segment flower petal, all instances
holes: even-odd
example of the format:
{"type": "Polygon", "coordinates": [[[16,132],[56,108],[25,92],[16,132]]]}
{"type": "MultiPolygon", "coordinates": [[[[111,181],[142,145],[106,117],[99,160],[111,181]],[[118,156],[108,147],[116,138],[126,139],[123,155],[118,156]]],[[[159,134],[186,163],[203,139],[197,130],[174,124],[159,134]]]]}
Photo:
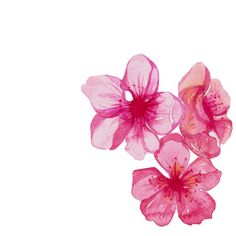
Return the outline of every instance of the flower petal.
{"type": "Polygon", "coordinates": [[[128,123],[123,123],[124,121],[118,117],[110,118],[104,118],[99,115],[96,115],[92,121],[91,124],[91,139],[92,143],[96,148],[105,149],[113,149],[117,147],[125,138],[129,131],[129,127],[130,127],[128,123]],[[122,131],[120,127],[120,125],[122,127],[122,131]]]}
{"type": "MultiPolygon", "coordinates": [[[[188,101],[191,104],[187,104],[186,107],[186,111],[185,116],[183,120],[180,124],[180,129],[184,132],[182,133],[187,133],[193,135],[206,131],[207,127],[209,127],[210,121],[205,113],[200,107],[201,107],[200,102],[201,104],[200,99],[193,95],[188,101]],[[195,101],[193,101],[192,102],[193,96],[195,101]],[[199,102],[195,103],[197,99],[198,101],[199,102]],[[196,108],[197,106],[199,109],[199,110],[196,108]]],[[[196,91],[189,90],[189,92],[192,91],[193,93],[196,91]]]]}
{"type": "Polygon", "coordinates": [[[184,144],[183,141],[182,137],[178,134],[170,134],[161,139],[161,142],[160,149],[155,153],[155,157],[158,162],[167,172],[171,177],[178,177],[185,169],[188,164],[190,156],[189,150],[187,148],[184,144]]]}
{"type": "Polygon", "coordinates": [[[212,131],[206,131],[193,135],[190,134],[183,131],[181,127],[180,128],[181,132],[184,138],[184,140],[190,150],[201,157],[205,157],[212,158],[218,156],[220,153],[220,144],[217,135],[212,131]],[[216,135],[212,135],[211,137],[210,133],[216,135]]]}
{"type": "Polygon", "coordinates": [[[190,188],[198,189],[202,190],[207,191],[211,189],[217,185],[219,183],[221,175],[221,172],[214,167],[211,161],[207,158],[203,158],[199,157],[189,165],[185,172],[183,174],[182,178],[186,185],[190,188]]]}
{"type": "Polygon", "coordinates": [[[210,84],[211,80],[209,72],[207,68],[201,63],[196,63],[190,70],[183,78],[179,83],[179,95],[181,99],[182,99],[186,106],[186,111],[184,120],[180,123],[180,128],[185,140],[185,134],[195,135],[200,133],[205,132],[210,123],[209,119],[202,106],[202,102],[204,93],[208,88],[210,84]]]}
{"type": "Polygon", "coordinates": [[[130,120],[124,120],[120,119],[120,123],[119,126],[115,132],[113,137],[113,141],[112,145],[110,149],[112,150],[118,147],[123,141],[127,136],[132,128],[133,124],[130,120]]]}
{"type": "Polygon", "coordinates": [[[218,138],[214,131],[214,121],[209,119],[202,105],[203,101],[203,94],[196,88],[192,88],[185,92],[184,99],[186,99],[186,110],[185,117],[180,125],[180,130],[184,138],[185,142],[188,146],[190,150],[191,150],[197,155],[204,157],[214,157],[219,155],[220,151],[220,146],[218,138]],[[215,134],[214,137],[210,134],[215,134]]]}
{"type": "Polygon", "coordinates": [[[215,130],[219,138],[221,143],[223,144],[227,141],[231,134],[232,130],[232,121],[227,118],[220,120],[215,120],[214,124],[215,126],[215,130]]]}
{"type": "Polygon", "coordinates": [[[157,136],[147,128],[145,127],[143,127],[142,132],[142,136],[144,148],[146,152],[148,152],[153,153],[159,149],[159,140],[157,136]]]}
{"type": "Polygon", "coordinates": [[[124,92],[121,88],[120,86],[121,80],[118,78],[112,76],[104,75],[100,75],[102,76],[97,76],[91,77],[87,80],[86,84],[82,86],[82,91],[89,99],[96,112],[105,117],[113,117],[119,114],[120,114],[120,109],[122,108],[122,104],[125,103],[124,96],[124,92]]]}
{"type": "Polygon", "coordinates": [[[135,158],[135,159],[140,160],[144,159],[145,153],[148,152],[153,153],[159,149],[159,140],[157,136],[146,127],[140,127],[136,124],[131,130],[127,137],[126,141],[127,143],[126,148],[125,148],[127,152],[135,158]]]}
{"type": "Polygon", "coordinates": [[[187,90],[191,88],[196,87],[204,91],[205,92],[207,91],[211,81],[209,70],[207,68],[203,63],[199,62],[200,63],[196,63],[187,73],[182,79],[179,83],[178,89],[179,91],[179,96],[182,98],[187,90]]]}
{"type": "Polygon", "coordinates": [[[148,122],[149,127],[159,134],[163,135],[168,133],[174,129],[179,123],[182,119],[184,114],[184,109],[183,105],[179,99],[170,93],[166,92],[163,92],[158,94],[157,98],[155,100],[156,105],[150,108],[151,110],[148,112],[151,113],[150,118],[148,122]]]}
{"type": "Polygon", "coordinates": [[[214,200],[208,193],[200,191],[196,191],[198,192],[191,193],[191,195],[190,196],[186,198],[182,198],[180,202],[177,202],[177,206],[179,218],[185,223],[189,225],[195,224],[199,224],[205,219],[210,219],[212,218],[212,214],[215,209],[216,205],[214,200]]]}
{"type": "Polygon", "coordinates": [[[147,95],[152,95],[156,93],[158,88],[159,76],[158,70],[155,64],[149,59],[145,56],[141,54],[140,54],[131,58],[128,63],[126,69],[124,77],[122,81],[121,85],[124,90],[128,90],[133,94],[137,96],[147,95]]]}
{"type": "Polygon", "coordinates": [[[140,207],[141,210],[143,214],[146,218],[147,220],[154,221],[157,225],[162,226],[169,224],[173,216],[176,209],[176,203],[175,198],[171,199],[166,197],[164,191],[161,191],[149,198],[142,201],[140,207]]]}
{"type": "Polygon", "coordinates": [[[136,131],[135,133],[135,128],[133,127],[128,135],[126,139],[127,144],[125,148],[125,150],[137,160],[143,160],[146,152],[143,145],[143,142],[140,135],[137,135],[136,131]]]}
{"type": "Polygon", "coordinates": [[[192,151],[199,156],[212,158],[218,156],[220,153],[220,144],[226,142],[230,135],[232,130],[232,122],[227,118],[226,114],[230,105],[230,98],[226,91],[223,88],[219,80],[211,80],[209,70],[201,63],[197,63],[184,77],[179,84],[179,95],[185,104],[186,106],[186,114],[184,119],[180,125],[180,130],[184,138],[185,142],[192,151]]]}
{"type": "Polygon", "coordinates": [[[144,169],[136,170],[133,173],[132,193],[132,194],[135,198],[139,200],[143,200],[149,198],[158,192],[159,192],[163,185],[167,182],[167,178],[160,173],[156,168],[148,168],[144,169]]]}
{"type": "Polygon", "coordinates": [[[206,111],[210,114],[214,116],[219,116],[227,113],[228,110],[230,106],[230,98],[228,94],[224,89],[222,86],[220,81],[216,79],[212,79],[210,88],[206,95],[204,97],[204,107],[206,111]]]}

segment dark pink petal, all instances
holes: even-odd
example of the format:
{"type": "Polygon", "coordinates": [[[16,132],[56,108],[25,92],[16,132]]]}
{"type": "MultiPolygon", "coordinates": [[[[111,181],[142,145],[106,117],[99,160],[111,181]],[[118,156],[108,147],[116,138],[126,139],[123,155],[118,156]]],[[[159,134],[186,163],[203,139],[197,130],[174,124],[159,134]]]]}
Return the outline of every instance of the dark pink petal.
{"type": "Polygon", "coordinates": [[[169,224],[173,216],[176,209],[176,203],[175,198],[171,199],[166,197],[164,191],[161,191],[149,198],[142,201],[140,207],[141,210],[143,214],[146,218],[147,220],[154,221],[157,225],[162,226],[169,224]]]}
{"type": "Polygon", "coordinates": [[[207,68],[203,63],[199,62],[200,63],[196,63],[190,70],[182,79],[179,83],[178,89],[179,91],[179,95],[182,99],[182,97],[187,90],[191,88],[196,87],[206,92],[209,86],[211,81],[210,74],[207,68]]]}
{"type": "Polygon", "coordinates": [[[143,200],[149,198],[158,192],[162,189],[163,185],[165,185],[167,181],[167,178],[162,175],[156,168],[148,168],[144,169],[136,170],[133,173],[132,193],[135,198],[139,200],[143,200]]]}
{"type": "Polygon", "coordinates": [[[185,223],[190,225],[195,224],[200,224],[203,220],[212,218],[212,214],[215,209],[216,205],[214,200],[208,193],[200,191],[196,191],[196,192],[191,193],[186,197],[182,197],[180,203],[178,200],[177,204],[178,214],[180,219],[185,223]]]}
{"type": "Polygon", "coordinates": [[[197,93],[196,96],[193,96],[194,100],[191,101],[191,106],[194,110],[197,118],[203,123],[208,124],[211,122],[212,122],[211,117],[208,113],[206,113],[203,103],[204,97],[205,96],[201,93],[197,93]]]}
{"type": "Polygon", "coordinates": [[[200,158],[200,157],[190,164],[183,174],[182,178],[184,182],[185,186],[186,186],[193,189],[198,189],[202,190],[207,191],[211,189],[217,185],[219,183],[221,175],[221,172],[215,168],[209,158],[200,158]]]}
{"type": "Polygon", "coordinates": [[[100,75],[102,76],[97,76],[91,77],[87,80],[86,84],[82,86],[82,91],[89,99],[96,112],[105,117],[113,117],[119,114],[120,114],[120,109],[123,103],[125,103],[124,96],[124,92],[121,88],[120,86],[121,80],[118,78],[106,75],[100,75]]]}
{"type": "Polygon", "coordinates": [[[183,134],[185,143],[187,144],[188,148],[192,151],[197,155],[204,157],[212,158],[218,156],[220,153],[220,144],[217,135],[212,131],[207,132],[203,132],[193,135],[187,133],[180,129],[182,134],[183,134]]]}
{"type": "Polygon", "coordinates": [[[157,69],[154,63],[149,59],[145,56],[140,54],[131,58],[127,65],[124,77],[121,84],[123,89],[125,90],[129,90],[132,94],[136,96],[140,95],[141,96],[146,95],[146,96],[155,94],[157,92],[159,79],[159,74],[157,69]]]}
{"type": "Polygon", "coordinates": [[[178,177],[185,169],[188,164],[190,156],[189,150],[187,148],[183,143],[182,137],[178,134],[170,134],[160,140],[162,141],[161,142],[160,149],[155,153],[155,157],[158,162],[167,172],[171,177],[178,177]]]}
{"type": "Polygon", "coordinates": [[[215,128],[215,130],[219,138],[221,143],[223,144],[227,141],[231,134],[232,130],[232,121],[227,118],[225,118],[221,120],[215,120],[214,124],[215,128]]]}
{"type": "Polygon", "coordinates": [[[130,120],[125,120],[121,119],[120,122],[118,129],[116,130],[113,137],[113,141],[112,145],[110,149],[112,150],[118,147],[123,141],[127,136],[132,128],[133,124],[130,120]]]}
{"type": "Polygon", "coordinates": [[[184,113],[184,109],[183,105],[179,99],[170,93],[166,92],[162,92],[164,93],[159,93],[156,99],[155,100],[156,105],[152,107],[149,108],[150,118],[148,121],[148,124],[152,130],[153,130],[159,134],[163,135],[168,133],[174,129],[179,123],[183,117],[184,113]]]}
{"type": "Polygon", "coordinates": [[[104,118],[99,115],[96,115],[91,123],[91,139],[92,143],[96,148],[105,149],[113,149],[117,147],[125,138],[127,134],[129,131],[129,126],[130,125],[126,124],[128,126],[124,128],[124,124],[123,123],[124,121],[118,117],[110,118],[104,118]],[[120,125],[122,125],[123,127],[123,133],[120,129],[120,125]]]}
{"type": "Polygon", "coordinates": [[[126,139],[127,144],[125,150],[130,154],[136,159],[141,161],[144,157],[146,152],[150,152],[153,153],[157,150],[159,149],[159,140],[157,136],[146,127],[141,127],[140,129],[138,125],[135,125],[131,130],[126,139]]]}
{"type": "Polygon", "coordinates": [[[228,94],[224,89],[222,86],[220,81],[215,79],[212,79],[210,88],[206,95],[204,97],[204,107],[207,112],[208,113],[214,116],[218,116],[221,115],[226,114],[230,106],[230,98],[228,94]]]}

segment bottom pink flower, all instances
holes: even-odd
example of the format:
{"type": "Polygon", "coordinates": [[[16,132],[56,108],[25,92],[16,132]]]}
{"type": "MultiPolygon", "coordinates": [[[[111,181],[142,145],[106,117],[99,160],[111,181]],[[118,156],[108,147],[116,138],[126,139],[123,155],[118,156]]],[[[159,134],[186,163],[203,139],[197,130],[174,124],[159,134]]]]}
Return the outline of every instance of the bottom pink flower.
{"type": "Polygon", "coordinates": [[[209,159],[199,157],[188,166],[190,153],[186,146],[183,143],[182,137],[178,134],[170,134],[161,140],[161,145],[159,151],[155,153],[155,157],[158,162],[165,170],[169,175],[170,178],[165,177],[160,171],[155,168],[150,168],[135,170],[133,174],[132,194],[136,199],[141,200],[140,208],[146,219],[154,221],[157,225],[162,226],[169,224],[177,208],[179,217],[185,224],[200,224],[203,220],[212,218],[212,214],[216,206],[214,199],[206,192],[218,184],[222,173],[214,167],[209,159]]]}

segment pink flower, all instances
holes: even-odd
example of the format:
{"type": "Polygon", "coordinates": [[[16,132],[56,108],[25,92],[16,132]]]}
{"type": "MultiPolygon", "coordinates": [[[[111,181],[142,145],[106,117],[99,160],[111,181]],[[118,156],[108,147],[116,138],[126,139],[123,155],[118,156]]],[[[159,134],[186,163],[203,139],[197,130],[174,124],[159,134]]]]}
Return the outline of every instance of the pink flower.
{"type": "Polygon", "coordinates": [[[93,119],[91,126],[91,141],[94,146],[101,149],[115,149],[126,139],[127,144],[125,149],[136,159],[143,159],[146,152],[154,153],[159,147],[159,143],[158,134],[164,135],[172,131],[179,123],[183,116],[183,106],[178,98],[168,92],[158,92],[159,77],[158,70],[153,62],[143,55],[136,55],[129,60],[126,69],[125,74],[122,80],[113,76],[105,75],[90,77],[82,88],[83,93],[89,98],[92,105],[97,113],[93,119]],[[132,96],[132,100],[128,101],[125,96],[128,91],[132,96]]]}
{"type": "Polygon", "coordinates": [[[159,151],[155,153],[156,159],[168,174],[169,178],[165,177],[161,172],[155,168],[147,168],[133,171],[133,176],[132,193],[135,198],[141,201],[140,208],[146,219],[154,221],[157,225],[162,226],[169,224],[177,207],[177,209],[179,218],[186,224],[200,224],[203,220],[212,218],[212,214],[216,206],[214,199],[206,192],[218,184],[222,173],[216,169],[208,158],[199,157],[188,166],[190,153],[179,134],[170,134],[161,140],[159,151]]]}
{"type": "Polygon", "coordinates": [[[232,124],[231,120],[227,118],[227,112],[230,106],[230,98],[228,94],[222,86],[219,80],[211,79],[208,69],[201,63],[196,63],[191,69],[182,79],[179,84],[179,97],[182,99],[186,106],[186,114],[184,119],[180,125],[180,130],[188,147],[196,154],[203,157],[207,157],[211,158],[220,155],[220,144],[224,144],[230,136],[232,129],[232,124]]]}

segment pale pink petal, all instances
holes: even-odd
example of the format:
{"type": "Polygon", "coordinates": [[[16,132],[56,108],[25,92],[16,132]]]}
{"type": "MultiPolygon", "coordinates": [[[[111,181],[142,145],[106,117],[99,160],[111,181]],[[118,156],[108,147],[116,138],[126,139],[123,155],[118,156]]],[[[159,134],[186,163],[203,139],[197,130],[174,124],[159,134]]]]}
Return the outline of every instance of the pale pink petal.
{"type": "Polygon", "coordinates": [[[142,138],[139,132],[138,134],[134,126],[128,135],[126,139],[127,145],[126,144],[125,150],[137,160],[143,160],[146,152],[144,147],[142,138]]]}
{"type": "Polygon", "coordinates": [[[182,200],[177,202],[177,206],[179,218],[185,223],[190,225],[195,224],[200,224],[203,220],[212,218],[212,214],[215,209],[216,205],[214,200],[208,193],[200,191],[195,191],[197,192],[189,193],[188,197],[183,197],[180,199],[182,200]]]}
{"type": "Polygon", "coordinates": [[[173,95],[174,100],[174,104],[172,112],[173,119],[174,121],[174,125],[172,126],[172,130],[177,127],[184,118],[186,112],[186,108],[184,104],[180,101],[180,99],[173,95]]]}
{"type": "Polygon", "coordinates": [[[157,92],[159,79],[159,75],[158,70],[153,62],[145,56],[141,54],[140,54],[131,58],[128,63],[126,69],[124,77],[121,85],[124,90],[129,90],[133,95],[138,96],[146,95],[146,96],[155,94],[157,92]]]}
{"type": "Polygon", "coordinates": [[[198,89],[190,89],[185,92],[184,99],[186,99],[186,110],[185,117],[180,125],[180,130],[184,138],[185,142],[192,151],[196,154],[200,156],[206,157],[206,156],[210,157],[214,157],[220,154],[220,145],[217,135],[210,135],[214,133],[214,122],[209,119],[203,108],[202,103],[203,94],[199,93],[198,89]]]}
{"type": "Polygon", "coordinates": [[[142,132],[142,136],[144,148],[146,152],[148,152],[153,153],[159,149],[159,140],[157,136],[147,128],[145,127],[143,127],[142,132]]]}
{"type": "Polygon", "coordinates": [[[196,63],[191,69],[183,78],[179,83],[179,95],[185,104],[186,108],[185,118],[183,120],[180,125],[180,129],[185,139],[185,134],[195,135],[200,133],[205,132],[210,123],[210,121],[202,106],[202,102],[204,93],[208,88],[210,84],[211,80],[209,72],[207,68],[201,63],[196,63]]]}
{"type": "Polygon", "coordinates": [[[209,124],[208,122],[204,122],[198,118],[198,115],[196,114],[196,110],[193,109],[189,107],[187,107],[184,119],[183,120],[180,125],[180,129],[184,132],[182,134],[186,133],[191,135],[195,135],[206,131],[209,126],[209,124]]]}
{"type": "Polygon", "coordinates": [[[232,128],[232,122],[225,116],[230,106],[230,100],[229,96],[222,86],[219,80],[211,80],[208,69],[201,63],[197,63],[184,77],[179,84],[179,95],[185,104],[186,106],[186,112],[184,120],[180,123],[180,130],[184,138],[185,142],[192,151],[199,156],[212,158],[218,156],[220,153],[220,144],[225,143],[231,134],[232,128]]]}
{"type": "Polygon", "coordinates": [[[180,130],[184,138],[185,143],[187,144],[189,149],[193,151],[196,154],[200,156],[205,156],[209,155],[209,157],[214,157],[214,156],[219,154],[219,148],[216,137],[211,137],[209,134],[210,130],[211,132],[210,121],[206,123],[206,120],[201,119],[199,115],[196,113],[196,109],[192,108],[194,107],[187,106],[186,108],[186,112],[184,120],[181,122],[180,126],[180,130]]]}
{"type": "Polygon", "coordinates": [[[162,226],[169,224],[173,216],[176,209],[176,202],[175,198],[171,199],[166,197],[164,191],[159,191],[158,193],[151,197],[142,201],[140,207],[141,210],[143,214],[146,218],[147,220],[154,221],[157,225],[162,226]]]}
{"type": "Polygon", "coordinates": [[[91,139],[92,143],[96,148],[105,149],[109,149],[117,147],[121,142],[125,139],[126,135],[129,131],[127,127],[124,129],[124,133],[122,133],[119,129],[119,128],[123,121],[119,117],[109,118],[104,118],[99,115],[96,115],[91,123],[91,139]],[[121,137],[117,138],[117,131],[121,137]],[[115,139],[119,139],[118,141],[115,139]]]}
{"type": "Polygon", "coordinates": [[[231,134],[232,130],[232,121],[227,118],[225,118],[221,120],[215,120],[214,123],[215,130],[219,138],[221,143],[223,144],[227,141],[231,134]]]}
{"type": "Polygon", "coordinates": [[[174,129],[179,123],[182,119],[184,114],[184,109],[183,105],[179,99],[170,93],[166,92],[163,92],[158,94],[157,98],[155,100],[156,105],[150,107],[148,111],[148,114],[150,114],[150,119],[148,120],[148,124],[150,128],[159,134],[163,135],[168,133],[174,129]]]}
{"type": "Polygon", "coordinates": [[[136,170],[133,173],[132,193],[135,198],[139,200],[143,200],[148,198],[152,196],[161,190],[162,186],[166,184],[167,180],[167,178],[162,175],[156,168],[148,168],[144,169],[136,170]]]}
{"type": "Polygon", "coordinates": [[[222,86],[220,81],[215,79],[212,79],[209,91],[207,93],[204,97],[204,107],[207,112],[208,113],[214,116],[219,116],[227,113],[228,110],[230,106],[230,98],[228,94],[224,89],[222,86]]]}
{"type": "Polygon", "coordinates": [[[190,156],[189,150],[187,148],[184,144],[183,141],[182,137],[178,134],[170,134],[161,139],[161,142],[160,149],[155,153],[155,157],[158,162],[167,172],[171,177],[178,177],[185,169],[188,164],[190,156]]]}
{"type": "Polygon", "coordinates": [[[82,91],[89,99],[96,112],[105,117],[113,117],[121,113],[121,109],[123,108],[123,104],[125,103],[124,96],[124,91],[120,88],[121,80],[118,78],[106,75],[100,75],[102,76],[97,76],[91,77],[87,80],[86,84],[82,86],[82,91]]]}
{"type": "Polygon", "coordinates": [[[189,188],[198,189],[202,190],[207,191],[211,189],[217,185],[219,183],[221,175],[221,172],[215,168],[209,158],[201,158],[199,157],[194,161],[190,164],[183,174],[182,178],[186,187],[187,185],[189,188]]]}
{"type": "Polygon", "coordinates": [[[159,140],[157,136],[146,127],[140,127],[139,124],[135,124],[128,135],[126,140],[127,144],[125,150],[136,159],[141,161],[144,157],[146,152],[150,152],[153,153],[157,150],[159,149],[159,140]]]}
{"type": "Polygon", "coordinates": [[[199,62],[200,63],[196,63],[190,70],[182,79],[179,83],[178,89],[179,91],[179,96],[182,98],[187,90],[193,87],[196,87],[200,89],[204,92],[206,92],[210,84],[211,78],[210,79],[210,74],[207,68],[203,63],[199,62]]]}
{"type": "Polygon", "coordinates": [[[181,129],[185,132],[193,135],[202,132],[206,131],[206,128],[210,125],[210,121],[202,105],[203,101],[203,95],[202,91],[197,87],[196,87],[186,90],[182,97],[183,101],[185,102],[186,108],[185,116],[182,122],[181,123],[181,129]]]}
{"type": "Polygon", "coordinates": [[[212,158],[218,156],[220,153],[220,144],[217,135],[212,135],[211,137],[210,133],[214,134],[214,132],[212,131],[207,132],[203,132],[193,135],[183,132],[183,131],[180,126],[181,133],[183,134],[184,140],[187,145],[189,149],[197,155],[204,157],[212,158]]]}

